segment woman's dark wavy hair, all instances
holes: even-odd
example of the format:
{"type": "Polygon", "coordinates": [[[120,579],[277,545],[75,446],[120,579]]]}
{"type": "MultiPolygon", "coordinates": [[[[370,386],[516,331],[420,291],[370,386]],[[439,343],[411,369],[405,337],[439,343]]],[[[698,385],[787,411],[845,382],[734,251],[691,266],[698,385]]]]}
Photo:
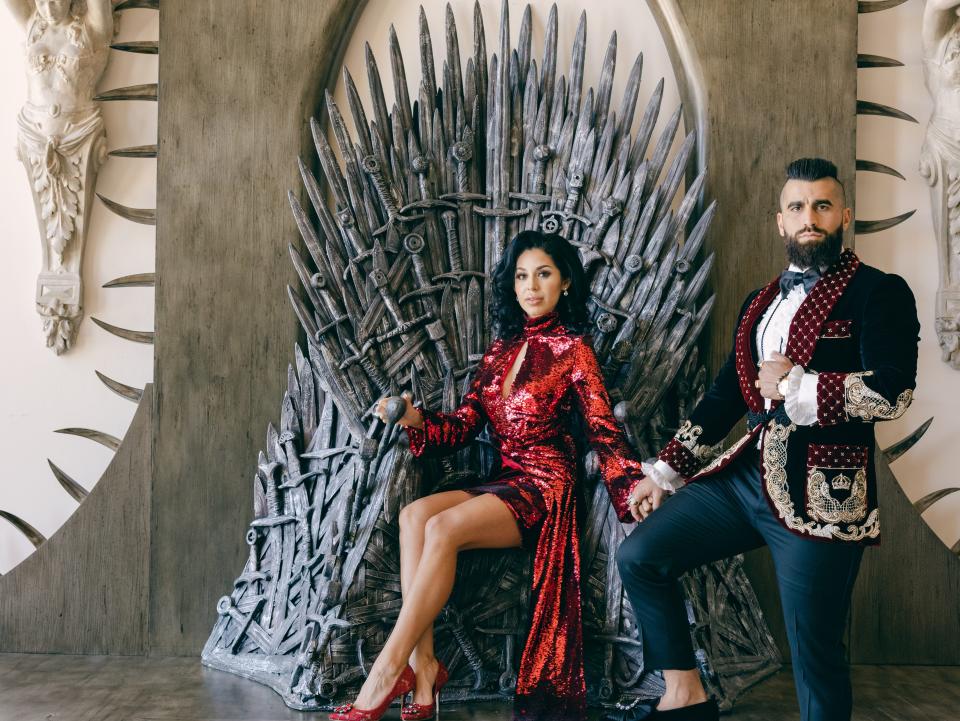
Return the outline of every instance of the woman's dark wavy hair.
{"type": "Polygon", "coordinates": [[[508,243],[500,260],[493,271],[493,283],[492,316],[496,335],[500,338],[512,338],[519,334],[525,323],[527,316],[517,301],[514,284],[517,260],[524,251],[535,248],[540,249],[550,256],[564,279],[571,281],[566,295],[561,294],[556,308],[561,323],[570,331],[576,333],[586,333],[589,328],[586,304],[588,292],[586,278],[578,252],[567,239],[557,234],[549,234],[534,230],[526,230],[519,233],[508,243]]]}

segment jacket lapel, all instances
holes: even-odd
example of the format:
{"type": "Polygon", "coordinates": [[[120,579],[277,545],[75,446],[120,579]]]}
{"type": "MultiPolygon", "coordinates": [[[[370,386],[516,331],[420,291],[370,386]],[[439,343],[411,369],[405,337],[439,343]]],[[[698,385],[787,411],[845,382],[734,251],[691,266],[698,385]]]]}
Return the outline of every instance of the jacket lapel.
{"type": "Polygon", "coordinates": [[[791,323],[785,355],[796,364],[806,367],[812,359],[823,324],[852,278],[860,263],[853,251],[848,249],[843,252],[838,260],[813,287],[797,311],[791,323]]]}
{"type": "Polygon", "coordinates": [[[752,345],[753,331],[757,321],[779,291],[779,277],[772,281],[758,293],[749,306],[738,327],[735,341],[736,361],[736,368],[742,394],[750,410],[754,412],[761,412],[764,407],[764,400],[759,391],[755,386],[755,382],[758,378],[758,371],[752,345]]]}

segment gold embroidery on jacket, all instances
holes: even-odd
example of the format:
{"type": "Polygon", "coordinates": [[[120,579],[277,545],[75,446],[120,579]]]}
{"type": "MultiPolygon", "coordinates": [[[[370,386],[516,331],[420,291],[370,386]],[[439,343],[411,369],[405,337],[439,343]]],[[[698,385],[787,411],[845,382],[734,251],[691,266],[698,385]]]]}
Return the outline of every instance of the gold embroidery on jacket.
{"type": "Polygon", "coordinates": [[[702,426],[693,426],[691,420],[686,420],[677,430],[675,437],[680,444],[692,453],[699,463],[705,463],[714,459],[721,450],[722,446],[722,442],[712,446],[701,444],[699,442],[699,438],[703,432],[702,426]]]}
{"type": "Polygon", "coordinates": [[[805,521],[797,515],[790,495],[786,469],[788,436],[798,427],[793,422],[788,426],[779,425],[776,421],[769,421],[763,447],[764,480],[767,492],[780,517],[789,529],[821,538],[836,538],[847,541],[857,541],[867,538],[876,538],[879,534],[879,509],[873,509],[862,525],[850,524],[844,530],[830,521],[823,526],[815,521],[805,521]]]}
{"type": "Polygon", "coordinates": [[[829,483],[824,470],[831,470],[820,467],[808,468],[807,489],[807,511],[809,516],[818,520],[829,523],[849,523],[863,519],[867,511],[866,486],[866,470],[862,468],[857,469],[853,479],[842,473],[836,474],[829,483]],[[840,490],[850,490],[849,496],[841,502],[832,496],[831,489],[840,490]]]}
{"type": "MultiPolygon", "coordinates": [[[[719,467],[738,452],[745,443],[756,438],[755,435],[748,433],[737,441],[728,449],[714,458],[710,463],[695,474],[698,477],[714,470],[719,467]]],[[[719,446],[713,448],[718,448],[719,446]]]]}
{"type": "Polygon", "coordinates": [[[884,420],[889,420],[897,418],[903,414],[912,401],[913,393],[911,389],[904,390],[898,397],[895,405],[890,403],[884,396],[868,387],[863,380],[864,377],[873,375],[872,371],[849,373],[844,379],[845,393],[845,411],[848,417],[870,421],[875,419],[884,420]]]}

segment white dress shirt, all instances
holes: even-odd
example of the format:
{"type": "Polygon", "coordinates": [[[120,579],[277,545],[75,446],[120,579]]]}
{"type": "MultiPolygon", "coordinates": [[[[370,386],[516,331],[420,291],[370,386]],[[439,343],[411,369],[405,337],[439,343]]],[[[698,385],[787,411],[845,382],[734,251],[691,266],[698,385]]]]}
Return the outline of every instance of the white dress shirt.
{"type": "MultiPolygon", "coordinates": [[[[761,317],[755,328],[755,338],[758,357],[764,360],[771,360],[773,351],[784,353],[788,341],[790,327],[795,314],[808,295],[801,283],[794,286],[785,298],[779,293],[761,317]]],[[[787,386],[784,403],[786,412],[791,421],[799,425],[812,425],[817,419],[817,373],[807,372],[801,365],[795,365],[787,376],[787,386]]],[[[685,483],[680,475],[667,463],[659,459],[653,464],[643,464],[642,469],[659,487],[672,492],[685,483]]],[[[800,272],[804,270],[791,263],[788,270],[800,272]]],[[[765,398],[765,408],[770,409],[771,400],[765,398]]],[[[762,441],[762,431],[758,446],[762,441]]]]}

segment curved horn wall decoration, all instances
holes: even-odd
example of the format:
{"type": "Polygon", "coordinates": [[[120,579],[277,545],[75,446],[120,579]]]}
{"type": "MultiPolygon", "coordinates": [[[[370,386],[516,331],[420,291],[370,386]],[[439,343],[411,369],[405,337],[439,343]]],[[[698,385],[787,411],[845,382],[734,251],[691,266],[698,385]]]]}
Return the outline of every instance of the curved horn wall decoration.
{"type": "Polygon", "coordinates": [[[104,432],[85,428],[66,428],[59,429],[53,432],[82,437],[96,442],[115,452],[120,446],[120,439],[104,432]]]}
{"type": "Polygon", "coordinates": [[[138,331],[126,329],[116,326],[100,320],[93,316],[91,320],[97,325],[108,332],[118,337],[134,342],[152,344],[154,340],[154,331],[138,331]]]}
{"type": "Polygon", "coordinates": [[[144,390],[142,389],[127,385],[110,378],[99,371],[94,371],[98,378],[110,389],[122,397],[126,398],[138,404],[143,395],[144,390]]]}
{"type": "Polygon", "coordinates": [[[75,481],[54,463],[48,459],[48,464],[57,481],[65,491],[79,503],[82,503],[89,493],[88,491],[75,481]]]}
{"type": "Polygon", "coordinates": [[[31,525],[14,514],[6,511],[0,510],[0,518],[4,519],[12,525],[18,530],[37,548],[46,541],[46,537],[44,536],[31,525]]]}

